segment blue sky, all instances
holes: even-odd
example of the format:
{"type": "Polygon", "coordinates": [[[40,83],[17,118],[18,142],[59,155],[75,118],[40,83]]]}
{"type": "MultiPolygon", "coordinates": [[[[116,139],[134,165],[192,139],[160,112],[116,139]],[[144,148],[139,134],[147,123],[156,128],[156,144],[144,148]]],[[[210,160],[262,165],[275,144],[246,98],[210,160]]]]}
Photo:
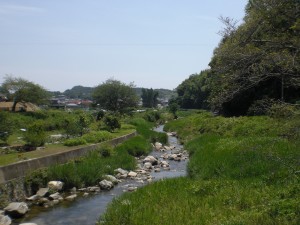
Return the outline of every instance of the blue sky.
{"type": "Polygon", "coordinates": [[[218,19],[221,15],[230,17],[242,21],[247,0],[214,0],[210,1],[190,0],[49,0],[0,0],[0,84],[6,74],[24,78],[39,84],[52,91],[58,90],[63,91],[76,85],[80,85],[93,87],[110,78],[116,79],[126,83],[133,82],[137,87],[174,89],[191,74],[196,73],[207,68],[214,49],[218,44],[221,38],[217,33],[224,26],[218,19]]]}

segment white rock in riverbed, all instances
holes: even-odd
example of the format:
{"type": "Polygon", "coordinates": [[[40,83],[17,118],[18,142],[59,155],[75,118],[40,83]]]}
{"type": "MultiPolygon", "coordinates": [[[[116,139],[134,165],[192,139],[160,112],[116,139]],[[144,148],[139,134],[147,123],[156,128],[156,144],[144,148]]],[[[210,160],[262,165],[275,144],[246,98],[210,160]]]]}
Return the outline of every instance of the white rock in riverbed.
{"type": "Polygon", "coordinates": [[[137,175],[137,173],[132,171],[131,170],[128,174],[129,177],[136,177],[137,175]]]}
{"type": "Polygon", "coordinates": [[[114,186],[112,182],[107,180],[101,180],[103,181],[99,182],[99,185],[102,190],[109,190],[113,188],[114,186]]]}
{"type": "Polygon", "coordinates": [[[63,187],[63,182],[59,181],[50,181],[49,183],[48,181],[48,186],[51,190],[55,190],[58,191],[62,189],[63,187]]]}
{"type": "Polygon", "coordinates": [[[0,225],[10,225],[12,221],[11,221],[10,217],[4,215],[0,215],[0,225]]]}
{"type": "Polygon", "coordinates": [[[162,144],[158,142],[156,142],[155,145],[155,149],[158,151],[162,149],[162,144]]]}
{"type": "Polygon", "coordinates": [[[13,202],[8,205],[8,206],[4,208],[5,213],[13,218],[18,218],[24,216],[28,211],[29,210],[27,204],[24,202],[13,202]]]}
{"type": "Polygon", "coordinates": [[[149,162],[153,165],[157,165],[158,164],[158,160],[153,156],[149,155],[151,156],[147,156],[143,161],[143,163],[145,163],[149,162]]]}
{"type": "Polygon", "coordinates": [[[114,184],[117,184],[121,181],[119,180],[115,177],[111,175],[106,175],[102,177],[105,178],[103,179],[110,181],[114,184]]]}
{"type": "Polygon", "coordinates": [[[72,194],[74,195],[71,195],[65,198],[66,200],[71,201],[75,200],[76,197],[77,199],[77,194],[72,194]]]}

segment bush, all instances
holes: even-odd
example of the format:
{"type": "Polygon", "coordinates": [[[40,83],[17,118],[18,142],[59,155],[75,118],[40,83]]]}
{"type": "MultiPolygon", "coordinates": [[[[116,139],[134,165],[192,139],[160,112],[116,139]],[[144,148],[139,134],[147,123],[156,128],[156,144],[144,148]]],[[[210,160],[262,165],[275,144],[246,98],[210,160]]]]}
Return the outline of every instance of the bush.
{"type": "Polygon", "coordinates": [[[71,139],[65,141],[64,144],[66,146],[76,146],[88,144],[86,143],[88,142],[84,139],[80,137],[71,139]]]}
{"type": "Polygon", "coordinates": [[[26,141],[27,145],[34,147],[42,146],[45,144],[46,140],[46,134],[44,128],[44,123],[41,121],[36,121],[35,123],[28,127],[27,131],[25,132],[24,139],[26,141]]]}
{"type": "Polygon", "coordinates": [[[273,99],[265,98],[264,99],[258,100],[253,103],[249,108],[247,114],[251,116],[267,115],[270,109],[274,103],[274,101],[273,99]]]}
{"type": "Polygon", "coordinates": [[[13,129],[12,122],[8,113],[9,112],[0,112],[0,122],[1,120],[0,127],[0,140],[1,140],[6,143],[9,136],[12,133],[13,129]]]}
{"type": "Polygon", "coordinates": [[[289,118],[295,115],[296,111],[297,111],[296,107],[291,105],[279,102],[280,103],[273,104],[269,111],[269,115],[273,118],[289,118]]]}
{"type": "Polygon", "coordinates": [[[88,143],[96,143],[106,141],[112,139],[112,134],[107,131],[93,131],[87,134],[85,134],[81,137],[88,143]]]}
{"type": "Polygon", "coordinates": [[[152,122],[156,122],[160,120],[161,116],[159,112],[157,111],[149,111],[144,115],[144,119],[147,121],[152,122]]]}
{"type": "Polygon", "coordinates": [[[113,131],[116,129],[117,129],[121,128],[121,124],[119,120],[116,116],[112,115],[106,115],[104,118],[104,123],[106,127],[107,130],[112,132],[113,131]]]}
{"type": "Polygon", "coordinates": [[[103,157],[109,157],[113,155],[114,151],[112,147],[113,146],[106,144],[108,145],[102,145],[99,149],[100,155],[103,157]]]}

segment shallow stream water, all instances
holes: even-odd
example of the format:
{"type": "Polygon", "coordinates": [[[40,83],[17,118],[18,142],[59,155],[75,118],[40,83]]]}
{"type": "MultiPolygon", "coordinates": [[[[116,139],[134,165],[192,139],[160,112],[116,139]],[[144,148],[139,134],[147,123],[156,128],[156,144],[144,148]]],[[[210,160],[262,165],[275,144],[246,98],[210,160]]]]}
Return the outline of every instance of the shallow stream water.
{"type": "MultiPolygon", "coordinates": [[[[48,225],[52,224],[61,225],[95,225],[99,218],[105,211],[108,204],[117,196],[121,195],[129,186],[138,187],[146,185],[130,179],[126,179],[109,191],[102,191],[96,194],[91,194],[87,197],[77,197],[74,201],[70,202],[65,201],[60,204],[50,208],[46,208],[35,206],[31,207],[29,213],[23,218],[13,222],[12,224],[16,225],[20,223],[35,223],[38,225],[48,225]]],[[[187,160],[177,162],[169,160],[167,160],[170,165],[170,170],[162,170],[158,173],[152,172],[151,173],[155,180],[177,177],[186,175],[186,168],[187,160]]],[[[177,151],[182,149],[182,145],[180,145],[176,137],[169,136],[169,145],[175,146],[177,151]]],[[[152,155],[159,158],[164,152],[153,151],[150,155],[152,155]]],[[[163,125],[153,129],[159,132],[163,132],[163,125]]]]}

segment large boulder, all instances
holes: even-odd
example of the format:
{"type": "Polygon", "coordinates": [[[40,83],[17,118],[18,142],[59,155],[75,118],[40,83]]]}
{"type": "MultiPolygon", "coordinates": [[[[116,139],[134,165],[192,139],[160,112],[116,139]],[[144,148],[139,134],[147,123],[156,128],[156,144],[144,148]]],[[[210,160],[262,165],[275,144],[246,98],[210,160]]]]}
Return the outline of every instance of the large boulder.
{"type": "Polygon", "coordinates": [[[20,223],[22,224],[18,224],[21,225],[38,225],[35,223],[20,223]]]}
{"type": "Polygon", "coordinates": [[[137,177],[137,173],[132,171],[131,170],[128,174],[128,177],[137,177]]]}
{"type": "Polygon", "coordinates": [[[40,197],[45,197],[49,196],[49,188],[41,188],[37,191],[36,195],[40,197]]]}
{"type": "Polygon", "coordinates": [[[115,177],[111,175],[105,175],[103,178],[106,180],[110,181],[114,184],[117,184],[121,181],[119,180],[115,177]]]}
{"type": "Polygon", "coordinates": [[[59,181],[51,181],[49,182],[48,183],[48,189],[49,187],[52,191],[53,190],[57,191],[62,190],[63,186],[63,182],[59,181]]]}
{"type": "Polygon", "coordinates": [[[158,164],[158,160],[153,156],[147,156],[143,161],[143,163],[149,162],[153,165],[157,165],[158,164]]]}
{"type": "Polygon", "coordinates": [[[72,194],[74,195],[71,195],[65,198],[66,200],[71,201],[73,201],[76,197],[77,199],[77,194],[72,194]]]}
{"type": "Polygon", "coordinates": [[[148,162],[147,161],[144,165],[144,168],[147,169],[152,169],[152,163],[148,162]]]}
{"type": "Polygon", "coordinates": [[[4,215],[0,215],[0,225],[10,225],[12,222],[10,218],[10,217],[4,215]]]}
{"type": "Polygon", "coordinates": [[[162,149],[163,145],[161,143],[157,142],[156,141],[155,145],[154,145],[156,150],[158,151],[162,149]]]}
{"type": "Polygon", "coordinates": [[[115,170],[116,173],[120,173],[122,175],[127,175],[129,172],[126,170],[119,168],[115,170]]]}
{"type": "Polygon", "coordinates": [[[99,182],[99,185],[102,190],[109,190],[113,188],[114,186],[112,182],[107,180],[101,180],[103,181],[99,182]]]}
{"type": "Polygon", "coordinates": [[[12,202],[5,208],[4,209],[6,214],[12,217],[13,218],[18,218],[24,216],[28,211],[29,210],[27,204],[24,202],[12,202]]]}
{"type": "Polygon", "coordinates": [[[50,195],[49,198],[51,200],[63,200],[63,199],[59,192],[57,192],[55,193],[50,195]]]}

